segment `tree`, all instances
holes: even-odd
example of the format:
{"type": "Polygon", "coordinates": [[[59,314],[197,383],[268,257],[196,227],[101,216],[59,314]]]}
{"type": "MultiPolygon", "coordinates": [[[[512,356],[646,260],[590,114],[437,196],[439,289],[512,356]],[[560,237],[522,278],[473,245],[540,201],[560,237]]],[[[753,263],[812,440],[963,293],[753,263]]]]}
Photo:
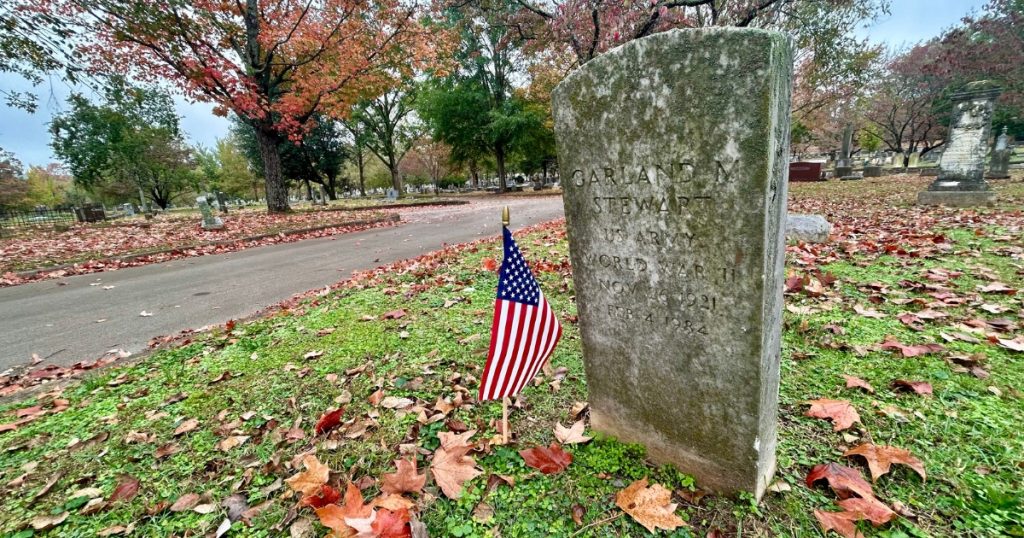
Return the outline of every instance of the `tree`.
{"type": "Polygon", "coordinates": [[[0,208],[6,208],[21,207],[25,205],[28,191],[28,184],[23,178],[23,165],[12,153],[0,148],[0,208]]]}
{"type": "Polygon", "coordinates": [[[491,151],[489,131],[490,115],[490,101],[484,87],[475,78],[453,78],[433,81],[425,87],[418,102],[418,112],[430,129],[432,138],[449,144],[451,160],[457,164],[464,165],[469,169],[474,187],[479,187],[480,164],[491,151]]]}
{"type": "MultiPolygon", "coordinates": [[[[67,39],[70,33],[61,20],[25,7],[16,2],[1,2],[0,7],[0,73],[10,73],[18,75],[30,82],[34,86],[44,82],[44,75],[51,72],[60,72],[64,79],[72,83],[85,81],[88,77],[83,77],[75,59],[70,50],[67,39]]],[[[16,91],[8,88],[0,88],[0,96],[4,97],[7,105],[34,112],[37,107],[37,96],[29,92],[16,91]]]]}
{"type": "Polygon", "coordinates": [[[395,0],[310,0],[302,3],[283,0],[216,2],[210,0],[155,2],[144,0],[27,0],[33,10],[61,20],[77,32],[78,50],[91,70],[126,74],[146,81],[165,80],[182,89],[188,97],[216,104],[218,113],[233,112],[254,130],[261,152],[269,212],[288,211],[287,185],[283,179],[278,149],[284,139],[298,139],[313,126],[318,112],[341,117],[360,99],[371,98],[390,85],[395,72],[404,73],[431,63],[429,35],[418,20],[419,6],[395,0]]]}
{"type": "Polygon", "coordinates": [[[377,157],[390,172],[392,187],[397,191],[399,196],[403,196],[404,192],[399,167],[402,159],[422,133],[422,125],[417,122],[412,115],[415,95],[409,82],[400,87],[388,90],[376,98],[362,103],[353,112],[352,118],[361,125],[365,147],[377,157]]]}
{"type": "Polygon", "coordinates": [[[342,121],[342,125],[349,134],[350,138],[349,145],[351,149],[353,159],[356,165],[360,192],[361,196],[366,197],[366,159],[368,148],[367,144],[369,136],[365,127],[358,119],[350,118],[342,121]]]}
{"type": "Polygon", "coordinates": [[[936,74],[930,67],[941,55],[940,44],[934,41],[916,46],[904,53],[890,56],[883,74],[878,80],[869,96],[865,111],[865,117],[878,128],[880,137],[888,149],[903,155],[903,167],[909,166],[910,154],[920,150],[925,153],[943,145],[949,110],[948,94],[951,90],[951,81],[946,77],[936,74]]]}
{"type": "Polygon", "coordinates": [[[27,198],[34,205],[56,206],[66,203],[68,199],[68,193],[71,188],[72,178],[65,172],[59,163],[51,163],[45,166],[31,166],[26,174],[26,180],[28,188],[27,198]]]}
{"type": "Polygon", "coordinates": [[[423,138],[415,142],[402,166],[403,171],[416,176],[427,177],[433,186],[434,194],[438,194],[440,182],[452,171],[451,158],[451,149],[444,143],[428,138],[423,138]]]}
{"type": "Polygon", "coordinates": [[[131,196],[133,192],[144,193],[161,208],[165,208],[186,188],[191,167],[190,152],[182,139],[173,102],[169,95],[154,88],[134,88],[121,83],[107,89],[103,104],[94,104],[81,95],[72,95],[69,99],[70,110],[54,118],[50,128],[52,136],[51,146],[58,157],[66,163],[76,183],[87,189],[104,192],[122,198],[131,196]]]}

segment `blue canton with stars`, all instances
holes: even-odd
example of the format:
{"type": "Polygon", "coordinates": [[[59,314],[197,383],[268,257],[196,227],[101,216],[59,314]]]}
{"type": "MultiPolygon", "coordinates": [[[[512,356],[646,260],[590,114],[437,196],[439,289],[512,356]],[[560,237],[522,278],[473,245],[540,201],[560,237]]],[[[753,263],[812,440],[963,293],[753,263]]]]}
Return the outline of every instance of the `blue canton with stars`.
{"type": "Polygon", "coordinates": [[[507,227],[503,227],[504,247],[504,258],[499,275],[499,281],[497,291],[497,298],[516,302],[532,306],[538,306],[540,297],[540,289],[507,227]]]}

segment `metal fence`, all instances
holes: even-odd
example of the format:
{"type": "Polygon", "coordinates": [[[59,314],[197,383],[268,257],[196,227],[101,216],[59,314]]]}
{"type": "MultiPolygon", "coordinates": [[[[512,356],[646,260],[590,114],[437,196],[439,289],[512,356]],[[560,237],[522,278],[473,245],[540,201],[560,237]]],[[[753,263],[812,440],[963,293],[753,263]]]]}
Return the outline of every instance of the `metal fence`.
{"type": "Polygon", "coordinates": [[[38,208],[33,210],[23,211],[4,210],[0,209],[0,237],[11,234],[19,229],[35,227],[51,227],[62,224],[70,225],[76,221],[75,212],[71,209],[60,209],[38,208]]]}

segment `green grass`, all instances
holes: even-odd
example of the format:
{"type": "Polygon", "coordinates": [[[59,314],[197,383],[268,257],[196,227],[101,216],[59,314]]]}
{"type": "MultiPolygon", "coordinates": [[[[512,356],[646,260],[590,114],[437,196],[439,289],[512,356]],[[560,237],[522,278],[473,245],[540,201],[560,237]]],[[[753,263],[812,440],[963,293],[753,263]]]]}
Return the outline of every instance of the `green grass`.
{"type": "MultiPolygon", "coordinates": [[[[236,521],[233,536],[278,536],[288,531],[275,529],[295,503],[282,488],[265,494],[260,490],[295,473],[289,461],[312,449],[343,481],[389,473],[403,443],[433,451],[445,422],[419,426],[414,415],[371,406],[367,399],[376,389],[430,405],[439,397],[454,397],[461,386],[474,394],[486,354],[495,276],[482,268],[484,258],[501,256],[498,243],[488,242],[369,276],[322,297],[310,298],[269,317],[200,335],[180,348],[160,351],[134,364],[98,372],[62,391],[72,407],[0,435],[0,484],[7,484],[35,462],[22,487],[6,486],[0,501],[0,536],[28,536],[25,527],[34,516],[69,511],[71,516],[48,536],[92,536],[108,526],[135,524],[139,537],[212,532],[224,518],[223,508],[205,515],[192,512],[147,514],[147,509],[190,492],[204,494],[215,504],[237,490],[253,505],[273,501],[249,526],[236,521]],[[345,419],[373,417],[376,425],[362,438],[312,439],[312,423],[350,394],[345,419]],[[90,516],[79,513],[84,500],[69,498],[79,488],[97,487],[108,496],[123,473],[141,479],[141,495],[90,516]],[[249,441],[224,453],[216,448],[226,426],[249,441]],[[173,439],[175,426],[188,418],[200,419],[199,429],[173,439]],[[156,447],[175,441],[181,451],[161,461],[154,458],[156,447]],[[154,435],[154,442],[128,443],[129,431],[154,435]],[[61,477],[47,494],[34,501],[33,496],[58,472],[61,477]],[[105,432],[108,440],[88,446],[67,446],[105,432]],[[283,434],[297,424],[307,438],[288,442],[283,434]],[[396,320],[381,320],[382,313],[400,308],[408,314],[396,320]],[[165,403],[178,392],[187,395],[181,402],[165,403]],[[317,359],[303,359],[309,351],[324,351],[317,359]],[[226,370],[234,376],[211,385],[226,370]]],[[[818,268],[839,278],[822,298],[788,293],[786,305],[813,313],[785,312],[777,478],[792,489],[770,494],[756,507],[749,498],[706,497],[695,506],[678,498],[680,515],[692,525],[668,536],[703,536],[714,527],[731,536],[821,536],[812,510],[836,510],[835,495],[824,488],[807,488],[802,481],[813,464],[838,462],[865,469],[861,461],[841,457],[844,449],[865,441],[907,448],[925,462],[927,481],[898,465],[874,485],[879,499],[891,505],[898,501],[914,513],[878,529],[860,526],[868,536],[1023,536],[1024,415],[1022,355],[990,343],[944,342],[940,334],[971,318],[1018,318],[1022,302],[1014,295],[978,294],[976,286],[993,280],[980,274],[989,271],[1011,287],[1022,288],[1019,231],[982,223],[969,228],[941,230],[954,245],[949,251],[922,258],[885,254],[841,256],[818,268]],[[964,275],[944,284],[970,301],[944,310],[950,317],[925,322],[925,331],[912,331],[895,318],[900,313],[924,308],[901,299],[933,299],[900,283],[909,280],[922,282],[929,267],[963,271],[964,275]],[[850,399],[863,421],[847,432],[834,433],[829,422],[804,416],[804,401],[819,398],[850,399]],[[943,342],[946,352],[905,359],[874,347],[890,334],[905,343],[943,342]],[[988,380],[956,371],[947,356],[983,353],[988,380]],[[933,397],[894,392],[889,385],[895,379],[929,381],[936,389],[933,397]],[[878,390],[874,395],[844,387],[842,373],[864,378],[878,390]],[[853,311],[855,303],[878,310],[885,318],[866,318],[853,311]],[[1010,311],[996,316],[977,309],[982,303],[1006,305],[1010,311]],[[871,296],[885,297],[882,304],[870,303],[871,296]],[[888,286],[884,295],[872,283],[888,286]]],[[[580,339],[576,324],[568,322],[552,363],[569,371],[556,392],[546,379],[524,392],[523,407],[512,410],[516,444],[476,456],[484,474],[468,484],[460,500],[448,500],[429,482],[419,512],[432,536],[641,536],[647,532],[614,506],[615,492],[645,476],[677,492],[694,488],[693,480],[673,469],[647,464],[642,448],[599,437],[588,444],[569,447],[575,461],[561,474],[546,476],[526,467],[516,450],[551,442],[554,423],[569,424],[572,403],[587,400],[580,339]],[[512,476],[516,485],[485,490],[490,473],[512,476]],[[494,517],[483,522],[472,514],[481,502],[493,507],[494,517]],[[586,508],[582,528],[571,520],[574,504],[586,508]]],[[[568,249],[561,227],[545,227],[518,238],[528,260],[560,264],[568,249]]],[[[493,438],[501,403],[462,406],[449,417],[479,431],[475,439],[493,438]]],[[[562,320],[575,315],[570,275],[549,270],[537,277],[562,320]]],[[[0,406],[0,423],[14,420],[13,410],[49,400],[48,396],[0,406]]]]}

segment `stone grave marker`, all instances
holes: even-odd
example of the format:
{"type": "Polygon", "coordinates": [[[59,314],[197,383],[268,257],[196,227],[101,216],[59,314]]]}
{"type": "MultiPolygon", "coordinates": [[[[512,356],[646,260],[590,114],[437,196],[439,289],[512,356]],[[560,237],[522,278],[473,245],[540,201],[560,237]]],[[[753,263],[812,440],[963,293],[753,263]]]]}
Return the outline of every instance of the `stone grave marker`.
{"type": "Polygon", "coordinates": [[[205,196],[196,197],[196,202],[202,215],[202,228],[206,230],[221,230],[224,226],[223,221],[218,217],[213,214],[213,211],[205,196]]]}
{"type": "Polygon", "coordinates": [[[952,114],[949,139],[939,161],[939,174],[926,190],[918,193],[918,203],[922,205],[943,205],[962,207],[994,204],[995,194],[984,180],[985,161],[995,100],[1002,91],[990,81],[971,82],[962,90],[952,95],[952,114]]]}
{"type": "Polygon", "coordinates": [[[991,156],[990,169],[986,177],[992,179],[1006,179],[1010,177],[1009,172],[1009,161],[1011,156],[1012,150],[1009,144],[1008,128],[1004,126],[1003,131],[997,139],[991,156]]]}
{"type": "Polygon", "coordinates": [[[749,491],[759,498],[774,473],[788,162],[792,48],[784,34],[754,29],[717,28],[668,31],[628,43],[595,59],[568,76],[554,91],[553,104],[559,159],[586,368],[592,427],[622,440],[644,444],[651,459],[672,464],[695,477],[699,485],[721,492],[749,491]]]}

